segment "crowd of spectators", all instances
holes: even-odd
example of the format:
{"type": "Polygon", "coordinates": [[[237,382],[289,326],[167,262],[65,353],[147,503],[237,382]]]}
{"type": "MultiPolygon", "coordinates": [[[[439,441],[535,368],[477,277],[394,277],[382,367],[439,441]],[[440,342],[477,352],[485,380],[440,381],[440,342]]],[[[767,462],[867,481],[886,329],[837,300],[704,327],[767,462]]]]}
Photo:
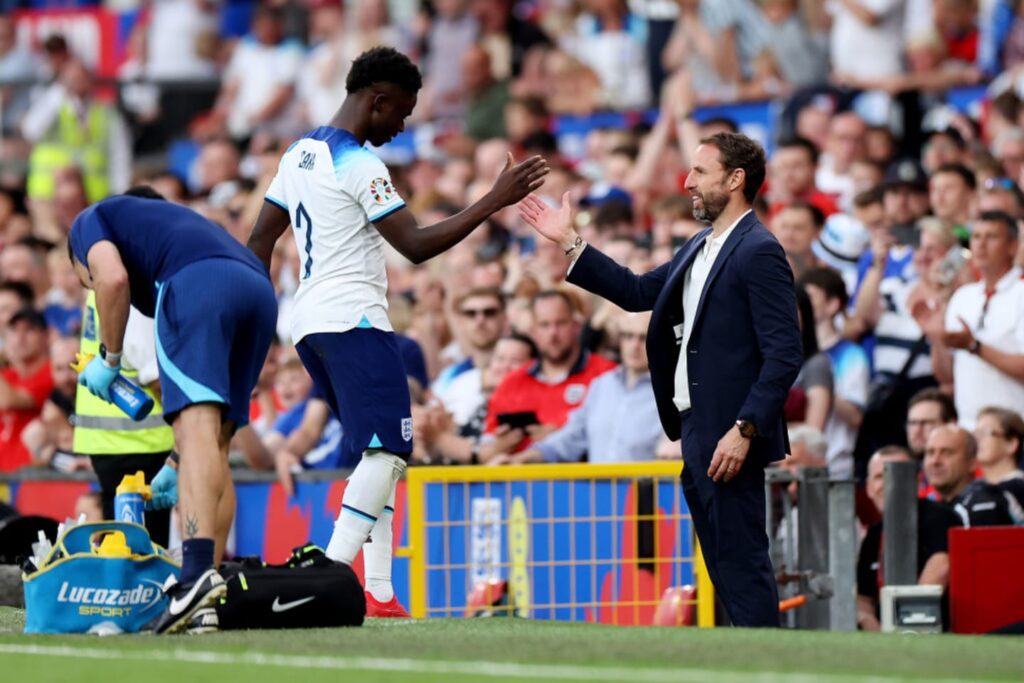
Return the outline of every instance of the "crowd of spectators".
{"type": "MultiPolygon", "coordinates": [[[[868,492],[860,515],[867,525],[877,520],[885,461],[911,459],[921,463],[921,498],[944,508],[921,513],[921,581],[944,583],[944,525],[1024,522],[1024,290],[1021,227],[1024,212],[1024,4],[1013,0],[546,0],[435,0],[428,2],[269,0],[253,8],[245,36],[225,32],[216,0],[155,0],[141,3],[115,89],[97,80],[64,37],[55,33],[36,46],[19,40],[13,17],[0,15],[0,350],[6,363],[0,379],[0,472],[27,466],[89,467],[68,448],[74,385],[65,368],[81,324],[82,291],[65,257],[64,239],[76,213],[102,197],[141,182],[207,216],[244,243],[282,152],[294,137],[328,120],[343,99],[348,64],[365,48],[383,43],[409,53],[423,69],[426,83],[412,118],[416,153],[389,159],[395,186],[424,225],[456,212],[488,191],[508,155],[544,154],[552,170],[539,194],[552,203],[568,192],[578,209],[577,231],[621,264],[641,273],[665,261],[700,229],[682,185],[690,155],[705,135],[738,127],[728,116],[708,117],[702,107],[770,99],[776,103],[767,177],[755,209],[786,250],[797,285],[805,363],[785,407],[799,464],[825,466],[834,477],[858,479],[868,492]],[[555,119],[609,110],[636,113],[629,127],[592,127],[581,148],[568,149],[556,134],[555,119]],[[185,171],[172,171],[166,149],[175,135],[197,150],[185,171]],[[978,105],[964,111],[947,102],[948,91],[959,86],[984,86],[978,105]]],[[[679,457],[678,446],[660,437],[644,346],[647,321],[563,284],[568,263],[557,246],[534,236],[511,208],[500,213],[451,251],[419,267],[388,254],[390,316],[401,337],[414,404],[415,463],[449,464],[640,460],[679,457]]],[[[280,301],[279,335],[253,397],[253,426],[236,437],[236,465],[276,471],[289,487],[296,469],[352,465],[340,447],[343,429],[313,389],[288,337],[290,304],[299,280],[299,253],[288,235],[275,249],[272,273],[280,301]]],[[[878,592],[870,551],[861,559],[861,592],[869,606],[878,592]]],[[[878,626],[867,607],[861,625],[878,626]]],[[[867,534],[877,553],[879,529],[867,534]]]]}

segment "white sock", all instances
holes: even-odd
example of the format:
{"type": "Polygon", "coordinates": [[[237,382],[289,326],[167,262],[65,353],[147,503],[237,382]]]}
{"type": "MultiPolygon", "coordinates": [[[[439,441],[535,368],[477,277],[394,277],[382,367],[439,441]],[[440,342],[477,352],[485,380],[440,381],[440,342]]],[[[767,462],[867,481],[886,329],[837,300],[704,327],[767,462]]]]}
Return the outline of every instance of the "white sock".
{"type": "Polygon", "coordinates": [[[372,530],[394,489],[396,482],[404,471],[406,464],[399,456],[383,451],[366,452],[349,479],[343,496],[342,505],[334,530],[325,554],[333,560],[351,564],[372,530]]]}
{"type": "Polygon", "coordinates": [[[395,498],[395,487],[393,487],[387,503],[374,525],[369,538],[363,545],[364,571],[366,588],[377,601],[384,603],[389,602],[394,596],[391,577],[393,542],[393,517],[395,498]]]}

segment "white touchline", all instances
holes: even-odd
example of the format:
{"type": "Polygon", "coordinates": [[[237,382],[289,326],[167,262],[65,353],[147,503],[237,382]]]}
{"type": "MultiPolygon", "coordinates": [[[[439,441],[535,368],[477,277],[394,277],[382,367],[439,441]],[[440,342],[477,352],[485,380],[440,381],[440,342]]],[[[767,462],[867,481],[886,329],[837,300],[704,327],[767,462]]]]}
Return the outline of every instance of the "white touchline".
{"type": "MultiPolygon", "coordinates": [[[[901,676],[868,676],[852,674],[762,672],[734,670],[718,670],[687,668],[643,669],[553,664],[523,664],[507,662],[467,662],[421,659],[393,659],[381,660],[364,657],[299,656],[248,652],[239,654],[184,649],[161,650],[6,644],[0,643],[0,653],[20,655],[110,660],[115,659],[232,665],[261,665],[305,669],[383,671],[502,678],[525,678],[543,680],[589,681],[629,681],[633,683],[730,683],[736,681],[747,683],[825,683],[835,682],[866,683],[891,683],[895,681],[914,680],[901,676]]],[[[930,683],[962,683],[962,679],[942,679],[917,677],[930,683]]]]}

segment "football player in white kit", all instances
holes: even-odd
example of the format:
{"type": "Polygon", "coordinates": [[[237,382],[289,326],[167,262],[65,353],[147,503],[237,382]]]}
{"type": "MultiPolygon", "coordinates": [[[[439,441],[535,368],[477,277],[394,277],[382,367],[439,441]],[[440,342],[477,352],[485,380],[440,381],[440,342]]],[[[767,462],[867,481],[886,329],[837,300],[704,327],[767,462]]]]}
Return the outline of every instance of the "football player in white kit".
{"type": "Polygon", "coordinates": [[[393,187],[386,165],[363,144],[383,145],[404,130],[404,121],[413,111],[422,82],[419,70],[406,56],[390,48],[376,47],[357,57],[347,78],[345,102],[329,124],[311,131],[288,147],[280,162],[248,245],[268,268],[275,242],[290,223],[300,254],[300,282],[295,299],[291,332],[301,359],[342,424],[346,449],[363,454],[347,485],[326,554],[334,560],[351,564],[360,549],[364,548],[368,616],[409,616],[394,596],[391,581],[392,521],[395,485],[403,473],[412,448],[410,397],[404,367],[387,314],[384,240],[414,263],[421,263],[458,243],[492,214],[517,202],[542,185],[548,170],[545,160],[536,156],[515,165],[511,156],[489,193],[453,217],[422,228],[393,187]]]}

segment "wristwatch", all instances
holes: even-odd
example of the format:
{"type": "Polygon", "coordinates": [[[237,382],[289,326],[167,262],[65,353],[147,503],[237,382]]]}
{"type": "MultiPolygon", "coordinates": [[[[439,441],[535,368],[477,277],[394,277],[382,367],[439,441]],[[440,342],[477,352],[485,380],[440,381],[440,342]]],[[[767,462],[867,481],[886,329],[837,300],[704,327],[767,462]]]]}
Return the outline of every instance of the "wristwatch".
{"type": "Polygon", "coordinates": [[[109,366],[113,367],[119,365],[122,357],[122,352],[110,352],[107,348],[104,343],[100,343],[99,355],[109,366]]]}
{"type": "Polygon", "coordinates": [[[739,430],[741,436],[750,440],[758,435],[757,429],[753,422],[748,420],[740,419],[735,423],[739,430]]]}
{"type": "Polygon", "coordinates": [[[974,338],[967,348],[968,352],[974,355],[979,355],[981,350],[982,345],[980,341],[974,338]]]}

